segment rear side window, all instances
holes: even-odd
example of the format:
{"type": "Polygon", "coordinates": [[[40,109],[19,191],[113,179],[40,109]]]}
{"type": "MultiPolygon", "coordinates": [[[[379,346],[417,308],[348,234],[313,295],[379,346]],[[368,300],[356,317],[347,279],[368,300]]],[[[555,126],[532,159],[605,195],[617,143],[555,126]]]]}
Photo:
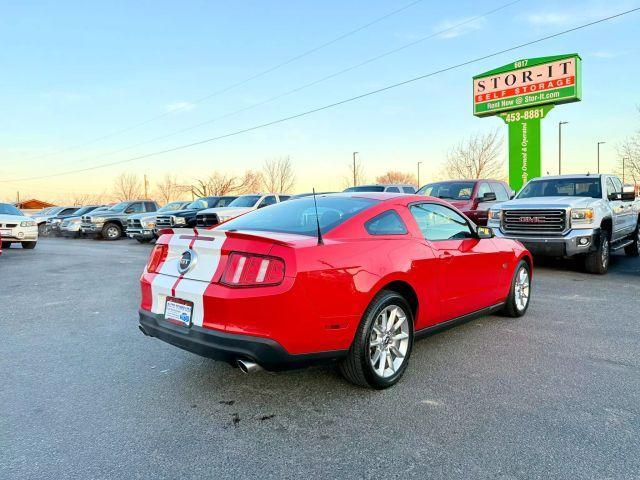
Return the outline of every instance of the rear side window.
{"type": "Polygon", "coordinates": [[[492,185],[493,190],[496,195],[497,199],[497,201],[505,201],[509,200],[509,195],[503,184],[495,182],[492,185]]]}
{"type": "Polygon", "coordinates": [[[370,235],[398,235],[407,234],[408,232],[404,223],[396,211],[390,210],[376,216],[365,223],[365,228],[370,235]]]}
{"type": "Polygon", "coordinates": [[[409,186],[410,187],[402,187],[403,192],[408,194],[412,194],[415,193],[415,189],[414,188],[409,186]]]}
{"type": "Polygon", "coordinates": [[[386,192],[399,193],[400,191],[398,187],[388,187],[386,190],[386,192]]]}
{"type": "MultiPolygon", "coordinates": [[[[152,202],[145,202],[146,213],[147,212],[155,212],[156,210],[156,205],[152,202]]],[[[178,208],[177,205],[176,208],[178,208]]]]}

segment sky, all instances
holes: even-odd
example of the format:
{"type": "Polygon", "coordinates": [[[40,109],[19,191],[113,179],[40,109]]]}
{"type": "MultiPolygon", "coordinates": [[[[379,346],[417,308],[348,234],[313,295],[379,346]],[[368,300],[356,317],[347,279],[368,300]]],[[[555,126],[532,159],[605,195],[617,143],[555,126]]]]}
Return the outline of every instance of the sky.
{"type": "Polygon", "coordinates": [[[292,120],[188,148],[102,168],[39,180],[26,179],[126,160],[267,123],[464,62],[638,6],[640,1],[521,1],[492,14],[473,19],[510,2],[506,0],[435,2],[424,0],[308,0],[166,1],[108,2],[3,0],[0,21],[0,98],[4,115],[0,115],[0,201],[34,197],[59,201],[83,194],[109,193],[115,177],[124,171],[148,176],[152,184],[170,172],[186,183],[217,171],[240,175],[246,169],[260,169],[266,159],[289,156],[296,171],[296,192],[341,190],[354,151],[358,152],[368,181],[391,169],[415,173],[417,162],[422,162],[420,183],[442,178],[443,163],[450,148],[465,137],[498,129],[505,135],[504,160],[507,164],[506,125],[497,117],[477,118],[472,115],[471,76],[520,59],[576,52],[583,58],[583,101],[556,107],[542,122],[543,172],[557,173],[558,121],[568,121],[563,128],[563,173],[595,171],[597,141],[607,142],[601,148],[602,171],[614,169],[617,159],[616,146],[640,127],[640,61],[640,12],[458,68],[384,92],[292,120]],[[430,39],[262,105],[256,105],[429,35],[430,39]],[[404,10],[369,25],[375,20],[407,6],[404,10]],[[438,35],[433,34],[464,22],[468,23],[438,35]],[[283,63],[287,64],[252,78],[283,63]]]}

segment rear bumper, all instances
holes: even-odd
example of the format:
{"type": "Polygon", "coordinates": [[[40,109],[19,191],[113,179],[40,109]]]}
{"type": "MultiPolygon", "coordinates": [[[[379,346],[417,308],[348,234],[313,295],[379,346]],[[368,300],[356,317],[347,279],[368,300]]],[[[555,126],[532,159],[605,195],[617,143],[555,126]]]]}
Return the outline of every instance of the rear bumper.
{"type": "Polygon", "coordinates": [[[511,234],[502,232],[498,227],[493,231],[497,237],[513,239],[520,241],[533,255],[562,256],[571,256],[589,253],[596,250],[600,239],[600,229],[577,229],[571,230],[562,236],[555,237],[551,236],[545,237],[541,237],[511,234]],[[581,242],[587,242],[583,245],[581,242]]]}
{"type": "Polygon", "coordinates": [[[348,350],[330,351],[302,354],[289,354],[278,342],[267,338],[245,335],[228,333],[196,326],[186,327],[174,325],[164,320],[163,316],[144,310],[139,310],[139,317],[140,328],[144,334],[157,338],[165,342],[198,355],[235,364],[237,359],[246,359],[254,361],[266,370],[275,371],[302,368],[312,365],[332,363],[347,355],[348,350]]]}

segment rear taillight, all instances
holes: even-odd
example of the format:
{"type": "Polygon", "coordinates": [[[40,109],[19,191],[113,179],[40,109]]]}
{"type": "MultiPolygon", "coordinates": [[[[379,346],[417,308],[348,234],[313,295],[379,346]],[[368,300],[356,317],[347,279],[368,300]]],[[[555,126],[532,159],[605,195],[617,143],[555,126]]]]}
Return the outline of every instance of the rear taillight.
{"type": "Polygon", "coordinates": [[[277,257],[234,252],[229,255],[226,267],[221,279],[221,283],[233,287],[248,287],[278,285],[283,281],[284,277],[285,265],[283,260],[277,257]]]}
{"type": "Polygon", "coordinates": [[[156,273],[160,264],[166,260],[168,252],[168,245],[164,244],[157,244],[153,249],[148,262],[147,267],[147,272],[152,273],[156,273]]]}

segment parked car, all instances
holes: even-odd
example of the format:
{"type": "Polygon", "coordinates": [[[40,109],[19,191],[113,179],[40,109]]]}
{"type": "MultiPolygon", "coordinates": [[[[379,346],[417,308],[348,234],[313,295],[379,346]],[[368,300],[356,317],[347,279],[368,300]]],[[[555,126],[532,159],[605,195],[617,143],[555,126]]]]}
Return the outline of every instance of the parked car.
{"type": "Polygon", "coordinates": [[[177,201],[166,204],[155,212],[147,213],[142,213],[130,216],[127,220],[126,232],[128,237],[135,239],[141,243],[148,243],[157,238],[157,229],[156,224],[157,220],[157,216],[163,213],[175,211],[179,211],[185,208],[191,202],[185,201],[177,201]]]}
{"type": "Polygon", "coordinates": [[[85,214],[89,213],[93,211],[97,208],[102,207],[99,205],[90,205],[86,206],[78,207],[73,212],[61,213],[47,220],[48,233],[57,236],[61,236],[61,225],[66,219],[76,217],[80,217],[85,214]]]}
{"type": "Polygon", "coordinates": [[[203,210],[211,208],[224,207],[228,206],[238,196],[211,196],[209,197],[202,197],[195,200],[188,204],[184,209],[175,211],[167,211],[157,216],[156,223],[156,230],[172,228],[192,228],[196,226],[196,217],[197,213],[203,210]]]}
{"type": "Polygon", "coordinates": [[[527,183],[513,200],[506,202],[491,209],[489,224],[499,237],[516,239],[523,243],[532,253],[561,257],[582,256],[587,272],[603,274],[608,270],[611,250],[624,249],[628,256],[639,256],[640,233],[639,229],[640,203],[635,200],[635,189],[631,186],[624,186],[618,177],[611,175],[592,175],[586,174],[536,178],[527,183]]]}
{"type": "Polygon", "coordinates": [[[362,185],[358,186],[350,187],[344,190],[344,192],[379,192],[398,193],[413,194],[416,192],[416,188],[412,185],[404,184],[371,184],[369,185],[362,185]]]}
{"type": "Polygon", "coordinates": [[[37,223],[39,235],[44,236],[48,234],[49,230],[47,222],[52,218],[59,214],[67,214],[76,210],[79,207],[69,206],[59,206],[55,207],[50,207],[44,210],[39,214],[33,215],[32,218],[37,223]]]}
{"type": "Polygon", "coordinates": [[[83,206],[72,214],[64,217],[57,225],[52,222],[51,226],[54,233],[61,236],[77,238],[81,236],[80,228],[82,220],[82,216],[91,213],[96,213],[102,210],[107,210],[110,206],[99,205],[83,206]]]}
{"type": "Polygon", "coordinates": [[[289,199],[290,195],[276,194],[248,194],[239,196],[225,207],[212,208],[203,210],[197,213],[196,218],[196,227],[210,227],[231,219],[248,212],[265,207],[276,204],[289,199]]]}
{"type": "Polygon", "coordinates": [[[139,320],[142,332],[196,354],[236,364],[244,371],[293,369],[314,363],[338,361],[345,378],[358,385],[385,389],[398,381],[407,367],[414,339],[460,320],[500,310],[513,317],[524,315],[528,308],[532,271],[532,257],[518,241],[494,238],[488,227],[478,227],[445,201],[413,195],[389,197],[379,192],[317,196],[317,209],[313,197],[282,203],[243,215],[214,228],[187,235],[177,233],[160,236],[141,278],[142,299],[139,320]]]}
{"type": "Polygon", "coordinates": [[[0,233],[2,249],[10,248],[12,243],[20,243],[23,249],[32,249],[36,247],[38,236],[38,227],[36,221],[31,217],[25,215],[17,208],[10,204],[0,203],[0,233]]]}
{"type": "Polygon", "coordinates": [[[487,226],[489,209],[498,202],[503,202],[513,198],[514,193],[506,182],[487,179],[467,180],[444,181],[427,184],[418,190],[417,194],[443,199],[457,208],[478,225],[487,226]]]}
{"type": "Polygon", "coordinates": [[[86,235],[107,240],[116,240],[122,237],[126,230],[126,221],[132,215],[149,212],[155,212],[158,208],[156,202],[148,200],[123,201],[106,210],[82,216],[81,228],[81,232],[86,235]]]}

